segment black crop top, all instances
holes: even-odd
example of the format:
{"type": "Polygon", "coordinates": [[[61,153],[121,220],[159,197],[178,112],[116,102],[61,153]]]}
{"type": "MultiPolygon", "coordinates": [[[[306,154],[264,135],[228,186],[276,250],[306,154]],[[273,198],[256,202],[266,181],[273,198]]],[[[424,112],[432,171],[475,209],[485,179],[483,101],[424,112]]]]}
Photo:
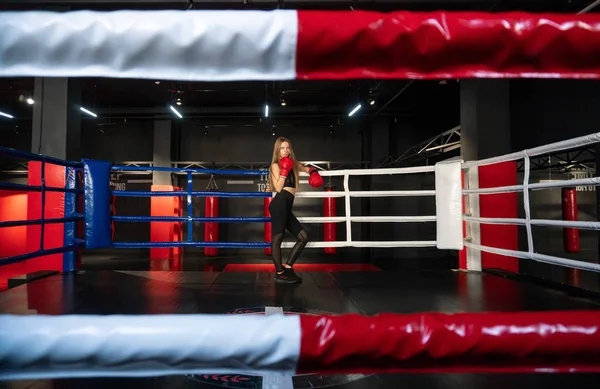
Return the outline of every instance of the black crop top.
{"type": "Polygon", "coordinates": [[[296,186],[294,171],[295,170],[290,170],[286,179],[283,187],[288,187],[295,188],[296,186]]]}

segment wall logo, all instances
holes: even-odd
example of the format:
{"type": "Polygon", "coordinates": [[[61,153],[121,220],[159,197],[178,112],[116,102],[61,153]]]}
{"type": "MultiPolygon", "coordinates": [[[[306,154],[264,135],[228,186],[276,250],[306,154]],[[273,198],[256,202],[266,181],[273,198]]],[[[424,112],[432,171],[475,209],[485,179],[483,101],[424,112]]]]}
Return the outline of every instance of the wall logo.
{"type": "MultiPolygon", "coordinates": [[[[587,170],[583,170],[579,171],[575,170],[572,170],[569,172],[572,178],[573,179],[577,180],[578,179],[584,179],[591,178],[595,177],[595,171],[587,170]]],[[[590,186],[578,186],[576,187],[576,191],[584,191],[588,192],[595,191],[596,187],[592,185],[588,185],[590,186]]]]}
{"type": "Polygon", "coordinates": [[[260,175],[259,177],[259,181],[256,183],[257,187],[257,191],[261,192],[265,192],[269,185],[268,175],[260,175]]]}
{"type": "MultiPolygon", "coordinates": [[[[202,375],[188,375],[190,379],[197,382],[223,388],[250,389],[259,389],[263,388],[263,376],[256,376],[239,374],[219,375],[204,374],[202,375]]],[[[298,389],[313,389],[329,387],[347,384],[364,379],[371,375],[361,374],[339,375],[332,375],[328,376],[308,374],[306,375],[297,375],[292,377],[293,388],[298,389]]],[[[256,307],[254,308],[242,308],[227,312],[225,314],[265,314],[265,307],[256,307]]],[[[290,308],[283,308],[284,314],[298,313],[315,315],[324,314],[331,314],[327,312],[312,310],[298,310],[290,308]]]]}

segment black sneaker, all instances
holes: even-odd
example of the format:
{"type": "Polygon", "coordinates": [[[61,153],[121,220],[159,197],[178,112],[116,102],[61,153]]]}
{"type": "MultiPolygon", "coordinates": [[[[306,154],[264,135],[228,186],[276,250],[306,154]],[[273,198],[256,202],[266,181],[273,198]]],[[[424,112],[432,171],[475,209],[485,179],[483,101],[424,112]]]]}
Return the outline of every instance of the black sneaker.
{"type": "Polygon", "coordinates": [[[300,280],[295,274],[288,272],[290,271],[285,271],[288,269],[284,269],[284,272],[280,274],[276,272],[275,277],[275,282],[280,283],[296,283],[300,282],[300,280]]]}
{"type": "Polygon", "coordinates": [[[287,273],[290,277],[294,277],[300,279],[298,280],[302,281],[302,278],[299,276],[297,274],[292,268],[283,267],[284,271],[284,273],[287,273]]]}

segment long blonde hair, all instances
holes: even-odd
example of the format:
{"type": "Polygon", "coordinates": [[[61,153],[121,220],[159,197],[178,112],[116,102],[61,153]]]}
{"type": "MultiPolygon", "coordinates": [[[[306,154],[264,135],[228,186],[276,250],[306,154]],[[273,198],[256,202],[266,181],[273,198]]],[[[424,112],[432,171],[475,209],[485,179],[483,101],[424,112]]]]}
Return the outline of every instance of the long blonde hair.
{"type": "MultiPolygon", "coordinates": [[[[284,137],[278,137],[275,142],[274,145],[272,157],[271,166],[276,163],[278,163],[280,159],[280,148],[282,143],[288,142],[290,147],[290,153],[289,157],[293,160],[295,165],[293,172],[295,179],[295,189],[297,190],[299,187],[298,160],[297,162],[294,151],[292,146],[292,142],[288,139],[284,137]]],[[[275,192],[275,188],[273,183],[271,179],[269,179],[269,185],[271,192],[275,192]]]]}

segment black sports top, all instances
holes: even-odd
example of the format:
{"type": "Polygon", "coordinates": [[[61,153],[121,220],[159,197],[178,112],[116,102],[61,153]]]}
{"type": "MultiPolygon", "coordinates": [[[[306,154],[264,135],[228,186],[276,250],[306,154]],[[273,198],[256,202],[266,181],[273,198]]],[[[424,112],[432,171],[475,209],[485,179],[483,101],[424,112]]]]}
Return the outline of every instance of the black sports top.
{"type": "Polygon", "coordinates": [[[286,179],[284,183],[284,187],[287,187],[296,188],[296,186],[294,170],[290,170],[286,179]]]}

